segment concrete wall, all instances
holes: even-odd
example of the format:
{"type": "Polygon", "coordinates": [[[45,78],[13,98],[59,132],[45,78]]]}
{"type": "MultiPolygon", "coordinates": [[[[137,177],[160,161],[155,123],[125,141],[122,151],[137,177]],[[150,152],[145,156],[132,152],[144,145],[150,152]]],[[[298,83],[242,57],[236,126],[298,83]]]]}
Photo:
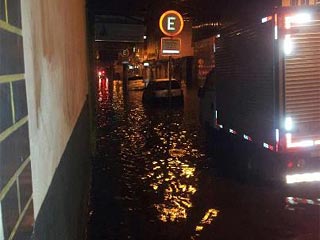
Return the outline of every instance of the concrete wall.
{"type": "MultiPolygon", "coordinates": [[[[36,219],[41,209],[45,219],[46,213],[41,208],[45,206],[44,202],[47,197],[49,188],[55,176],[61,176],[56,172],[65,153],[67,144],[71,142],[70,138],[81,112],[85,107],[88,90],[87,75],[85,0],[29,0],[21,1],[23,38],[25,61],[25,71],[29,116],[29,123],[30,145],[33,186],[34,210],[36,219]]],[[[84,147],[75,145],[66,160],[74,159],[78,155],[71,156],[84,147]]],[[[67,178],[75,175],[72,173],[62,176],[67,178]]],[[[60,195],[58,200],[62,205],[64,200],[60,195]]],[[[71,182],[66,178],[66,184],[71,182]]],[[[84,134],[82,138],[88,138],[84,134]]]]}

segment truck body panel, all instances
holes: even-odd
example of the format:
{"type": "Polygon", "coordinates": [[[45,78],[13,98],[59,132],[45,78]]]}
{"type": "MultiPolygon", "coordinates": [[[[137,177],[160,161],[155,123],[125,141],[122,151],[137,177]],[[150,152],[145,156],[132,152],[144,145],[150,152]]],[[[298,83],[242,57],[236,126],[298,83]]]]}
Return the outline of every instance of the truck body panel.
{"type": "Polygon", "coordinates": [[[320,140],[320,16],[319,12],[312,12],[312,20],[303,24],[291,23],[289,28],[285,34],[289,35],[292,42],[292,53],[284,57],[284,76],[285,96],[284,103],[285,107],[284,111],[286,115],[292,117],[294,123],[294,127],[292,135],[292,142],[299,142],[307,140],[320,140]]]}
{"type": "Polygon", "coordinates": [[[274,131],[275,127],[275,100],[274,79],[273,30],[272,24],[268,23],[263,25],[257,21],[243,26],[243,23],[239,24],[232,24],[221,31],[220,37],[216,41],[216,63],[217,85],[217,100],[218,122],[222,124],[226,127],[247,135],[256,140],[269,142],[270,144],[275,142],[275,135],[274,131]]]}
{"type": "Polygon", "coordinates": [[[309,7],[280,8],[275,10],[266,16],[255,16],[242,18],[224,25],[216,39],[215,51],[216,73],[217,82],[216,87],[217,125],[230,133],[239,135],[244,141],[248,140],[275,152],[284,153],[288,159],[296,159],[297,165],[309,161],[320,163],[320,10],[319,6],[309,7]]]}

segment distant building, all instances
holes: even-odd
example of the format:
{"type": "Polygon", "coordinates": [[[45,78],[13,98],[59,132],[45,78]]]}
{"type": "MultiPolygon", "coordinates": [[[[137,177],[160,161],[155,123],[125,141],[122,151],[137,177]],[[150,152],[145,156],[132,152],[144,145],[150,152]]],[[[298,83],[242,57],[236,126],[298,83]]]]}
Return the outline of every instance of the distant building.
{"type": "Polygon", "coordinates": [[[291,6],[299,6],[308,5],[306,6],[311,5],[320,5],[320,0],[282,0],[282,6],[286,7],[291,6]]]}
{"type": "Polygon", "coordinates": [[[129,65],[129,74],[139,74],[141,73],[143,58],[145,54],[145,36],[146,28],[144,24],[144,19],[140,17],[136,17],[105,15],[95,15],[95,42],[94,46],[95,58],[95,63],[98,71],[102,70],[106,70],[108,77],[122,78],[122,64],[125,63],[129,65]]]}

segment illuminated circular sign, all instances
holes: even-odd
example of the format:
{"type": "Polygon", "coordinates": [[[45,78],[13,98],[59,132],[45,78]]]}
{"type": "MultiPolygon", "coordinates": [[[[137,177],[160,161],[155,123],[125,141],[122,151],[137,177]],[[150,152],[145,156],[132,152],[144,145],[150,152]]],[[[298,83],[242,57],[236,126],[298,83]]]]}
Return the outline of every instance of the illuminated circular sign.
{"type": "Polygon", "coordinates": [[[162,14],[159,21],[159,25],[162,32],[166,35],[171,37],[180,34],[183,28],[184,24],[183,18],[182,18],[181,14],[176,11],[172,10],[169,10],[162,14]]]}

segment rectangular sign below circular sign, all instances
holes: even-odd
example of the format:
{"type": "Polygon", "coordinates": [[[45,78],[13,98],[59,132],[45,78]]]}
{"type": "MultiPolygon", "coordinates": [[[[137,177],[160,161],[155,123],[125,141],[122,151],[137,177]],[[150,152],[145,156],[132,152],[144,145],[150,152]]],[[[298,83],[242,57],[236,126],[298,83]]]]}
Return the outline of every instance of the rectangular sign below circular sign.
{"type": "Polygon", "coordinates": [[[175,55],[179,55],[181,52],[181,38],[172,38],[165,37],[161,38],[161,54],[164,55],[170,56],[175,55]]]}

